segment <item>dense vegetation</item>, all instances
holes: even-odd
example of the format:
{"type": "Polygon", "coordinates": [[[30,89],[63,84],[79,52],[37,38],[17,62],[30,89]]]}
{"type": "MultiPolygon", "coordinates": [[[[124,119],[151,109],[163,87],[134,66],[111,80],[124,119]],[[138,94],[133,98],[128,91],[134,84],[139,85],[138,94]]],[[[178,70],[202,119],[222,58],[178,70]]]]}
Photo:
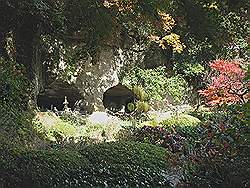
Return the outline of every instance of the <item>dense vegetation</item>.
{"type": "Polygon", "coordinates": [[[248,12],[249,2],[245,0],[234,1],[230,0],[215,1],[211,0],[133,0],[56,0],[0,0],[0,187],[80,187],[84,186],[107,187],[249,187],[250,172],[249,155],[250,151],[249,102],[249,31],[248,12]],[[123,51],[122,55],[125,66],[120,75],[120,82],[130,88],[136,97],[136,103],[129,103],[127,107],[129,114],[116,114],[111,119],[96,122],[89,116],[66,109],[61,112],[40,112],[37,106],[37,97],[50,81],[59,79],[72,84],[76,75],[89,59],[94,66],[98,59],[98,55],[106,44],[118,54],[123,51]],[[66,63],[64,69],[60,68],[62,62],[66,63]]]}
{"type": "Polygon", "coordinates": [[[4,150],[7,148],[1,148],[1,154],[5,154],[1,159],[1,173],[0,177],[1,183],[1,187],[81,187],[99,186],[97,187],[116,186],[162,186],[166,187],[170,184],[164,177],[164,173],[167,173],[168,164],[166,160],[167,152],[165,149],[147,144],[141,144],[134,142],[116,142],[112,143],[105,143],[81,148],[78,150],[61,150],[63,151],[52,149],[27,151],[18,149],[4,150]]]}

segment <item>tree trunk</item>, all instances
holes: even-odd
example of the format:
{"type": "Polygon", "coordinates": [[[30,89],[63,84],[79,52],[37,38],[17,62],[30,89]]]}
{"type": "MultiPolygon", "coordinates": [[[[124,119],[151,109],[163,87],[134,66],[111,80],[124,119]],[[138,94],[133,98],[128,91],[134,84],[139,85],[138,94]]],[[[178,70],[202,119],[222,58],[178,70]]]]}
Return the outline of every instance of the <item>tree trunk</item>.
{"type": "Polygon", "coordinates": [[[26,16],[23,20],[21,24],[17,27],[15,34],[16,50],[16,57],[17,63],[24,65],[26,69],[25,73],[27,77],[31,82],[32,86],[32,92],[30,100],[30,104],[32,107],[36,106],[37,102],[37,96],[43,87],[42,73],[41,50],[40,44],[41,28],[40,24],[35,19],[30,16],[26,16]]]}
{"type": "Polygon", "coordinates": [[[7,47],[6,34],[5,32],[1,32],[0,30],[0,57],[1,57],[6,60],[9,60],[9,56],[7,51],[7,47]]]}

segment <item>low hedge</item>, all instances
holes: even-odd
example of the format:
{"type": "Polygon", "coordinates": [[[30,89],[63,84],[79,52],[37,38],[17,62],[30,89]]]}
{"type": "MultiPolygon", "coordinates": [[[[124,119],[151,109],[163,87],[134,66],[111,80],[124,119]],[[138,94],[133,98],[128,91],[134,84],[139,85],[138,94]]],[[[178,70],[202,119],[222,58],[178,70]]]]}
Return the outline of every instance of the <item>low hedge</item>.
{"type": "Polygon", "coordinates": [[[113,142],[109,143],[105,143],[87,146],[78,150],[61,150],[59,151],[50,149],[48,150],[30,150],[12,149],[10,150],[0,149],[0,187],[87,187],[112,187],[116,186],[121,187],[143,187],[148,186],[159,187],[163,186],[166,187],[169,185],[166,178],[168,165],[167,158],[168,154],[165,149],[149,144],[133,142],[113,142]]]}

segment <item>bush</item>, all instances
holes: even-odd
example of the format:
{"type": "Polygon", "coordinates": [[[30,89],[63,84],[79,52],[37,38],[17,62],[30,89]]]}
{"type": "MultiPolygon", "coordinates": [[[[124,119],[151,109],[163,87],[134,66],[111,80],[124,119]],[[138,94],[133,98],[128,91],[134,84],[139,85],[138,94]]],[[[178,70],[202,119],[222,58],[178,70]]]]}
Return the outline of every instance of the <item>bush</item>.
{"type": "Polygon", "coordinates": [[[55,126],[51,127],[48,131],[48,138],[53,141],[60,141],[57,139],[69,139],[71,137],[77,136],[76,135],[77,130],[75,126],[67,122],[62,121],[58,123],[55,126]]]}
{"type": "Polygon", "coordinates": [[[197,118],[190,115],[185,114],[181,114],[181,115],[174,116],[170,118],[166,119],[159,123],[162,125],[162,126],[168,129],[172,129],[179,134],[180,134],[188,139],[189,139],[196,136],[197,128],[201,121],[197,118]]]}
{"type": "Polygon", "coordinates": [[[134,67],[130,72],[130,73],[125,76],[122,83],[130,88],[134,88],[132,87],[138,85],[143,87],[151,99],[156,100],[161,100],[163,99],[165,94],[166,94],[166,89],[165,85],[166,81],[166,76],[165,69],[164,67],[160,67],[153,69],[148,69],[146,70],[138,67],[134,67]]]}
{"type": "Polygon", "coordinates": [[[205,97],[207,101],[208,105],[224,105],[240,103],[242,104],[247,102],[249,97],[249,81],[245,80],[246,74],[248,72],[240,67],[243,66],[239,63],[241,62],[233,61],[230,62],[222,60],[217,60],[211,63],[210,62],[210,67],[218,72],[217,76],[212,77],[211,82],[206,89],[199,91],[201,95],[205,97]]]}
{"type": "Polygon", "coordinates": [[[167,79],[166,80],[166,88],[167,94],[168,94],[173,97],[175,103],[182,103],[185,99],[187,94],[188,88],[188,84],[184,78],[182,76],[178,75],[176,76],[171,77],[167,79]]]}
{"type": "Polygon", "coordinates": [[[166,150],[150,144],[142,144],[135,142],[114,142],[110,143],[103,143],[99,145],[95,146],[95,145],[90,146],[80,152],[89,159],[91,163],[95,164],[95,170],[97,181],[103,182],[106,181],[106,183],[112,187],[115,186],[129,186],[134,187],[138,186],[142,187],[149,186],[166,186],[168,183],[164,177],[164,173],[167,173],[168,167],[168,161],[167,163],[168,154],[166,150]],[[100,171],[104,175],[100,176],[100,171]]]}
{"type": "Polygon", "coordinates": [[[16,149],[4,153],[1,151],[0,169],[1,173],[0,178],[0,187],[64,187],[73,185],[77,185],[77,182],[81,180],[83,174],[80,169],[84,166],[84,169],[88,169],[88,161],[83,157],[76,152],[67,152],[51,150],[36,150],[28,151],[16,149]],[[74,175],[79,172],[78,176],[75,180],[74,175]]]}
{"type": "Polygon", "coordinates": [[[98,187],[112,187],[116,186],[129,187],[143,187],[148,186],[161,187],[159,186],[168,187],[167,175],[168,161],[167,163],[168,154],[165,149],[148,144],[142,144],[135,142],[111,142],[88,146],[77,151],[36,150],[27,151],[18,149],[7,150],[3,148],[0,149],[1,158],[0,159],[0,187],[85,187],[93,186],[98,187]]]}
{"type": "Polygon", "coordinates": [[[11,117],[18,115],[27,109],[28,100],[29,92],[29,83],[28,81],[23,74],[23,67],[12,61],[5,61],[1,59],[0,60],[0,73],[1,71],[0,78],[0,108],[0,113],[4,112],[6,113],[11,117]]]}
{"type": "Polygon", "coordinates": [[[169,118],[162,121],[161,124],[164,126],[183,127],[192,127],[197,126],[200,122],[201,121],[197,118],[190,115],[185,114],[181,114],[181,115],[174,116],[169,118]]]}
{"type": "Polygon", "coordinates": [[[184,118],[181,122],[177,121],[177,117],[170,118],[168,121],[164,120],[161,126],[145,126],[137,130],[134,139],[141,142],[151,143],[152,144],[167,148],[170,151],[171,161],[174,160],[174,165],[181,168],[183,170],[185,183],[188,187],[248,187],[250,170],[249,157],[249,143],[250,130],[248,120],[249,105],[245,104],[246,105],[232,105],[225,108],[215,109],[209,112],[208,111],[195,113],[192,114],[198,116],[203,122],[199,122],[197,118],[190,118],[197,121],[188,121],[184,118]]]}
{"type": "Polygon", "coordinates": [[[56,114],[49,112],[38,112],[36,118],[33,122],[37,131],[44,134],[45,138],[55,143],[51,144],[63,144],[63,146],[70,145],[77,143],[81,145],[82,144],[97,143],[105,141],[115,141],[120,130],[124,129],[123,128],[122,124],[126,123],[126,122],[117,118],[111,119],[110,117],[109,121],[95,122],[85,117],[80,114],[73,112],[68,112],[63,114],[63,116],[57,116],[56,114]]]}
{"type": "Polygon", "coordinates": [[[165,98],[167,94],[171,96],[176,103],[180,103],[185,99],[187,92],[188,85],[184,78],[183,77],[179,75],[168,78],[167,77],[166,72],[166,68],[164,67],[160,67],[153,69],[144,69],[136,67],[128,74],[123,78],[123,84],[131,88],[134,86],[138,85],[143,87],[148,95],[148,96],[150,100],[161,101],[165,98]]]}
{"type": "Polygon", "coordinates": [[[202,125],[196,133],[197,136],[193,145],[192,151],[188,157],[191,160],[188,160],[189,164],[186,170],[187,178],[191,187],[249,187],[249,181],[250,167],[249,160],[249,140],[250,130],[247,118],[247,104],[243,105],[233,105],[222,108],[216,109],[211,113],[202,114],[201,112],[198,113],[199,117],[203,118],[203,122],[202,125]]]}
{"type": "Polygon", "coordinates": [[[184,151],[184,144],[185,138],[180,135],[179,133],[176,133],[174,129],[171,129],[171,130],[158,126],[153,127],[149,126],[145,126],[140,129],[137,130],[134,136],[134,139],[141,142],[149,143],[160,146],[166,148],[170,151],[173,152],[177,152],[184,151]]]}

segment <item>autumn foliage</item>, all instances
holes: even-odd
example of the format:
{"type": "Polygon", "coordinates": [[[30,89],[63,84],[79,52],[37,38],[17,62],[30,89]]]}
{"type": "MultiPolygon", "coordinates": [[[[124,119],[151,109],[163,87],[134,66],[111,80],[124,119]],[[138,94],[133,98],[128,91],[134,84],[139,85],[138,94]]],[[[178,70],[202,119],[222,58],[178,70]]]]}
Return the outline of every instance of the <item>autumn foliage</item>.
{"type": "Polygon", "coordinates": [[[245,80],[246,74],[247,72],[241,68],[241,63],[236,61],[215,60],[214,62],[210,63],[210,67],[214,70],[217,71],[211,79],[211,82],[206,89],[202,90],[198,92],[207,99],[209,105],[234,104],[232,103],[244,103],[248,100],[249,96],[249,83],[245,80]]]}

